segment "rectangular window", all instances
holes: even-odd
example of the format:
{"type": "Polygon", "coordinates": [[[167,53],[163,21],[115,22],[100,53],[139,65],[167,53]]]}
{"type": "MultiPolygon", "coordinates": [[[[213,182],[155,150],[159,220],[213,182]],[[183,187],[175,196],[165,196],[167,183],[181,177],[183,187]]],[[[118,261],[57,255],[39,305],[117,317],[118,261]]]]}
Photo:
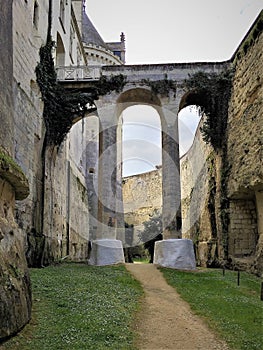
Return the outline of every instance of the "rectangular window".
{"type": "Polygon", "coordinates": [[[121,58],[121,52],[119,51],[113,51],[114,55],[119,56],[117,57],[121,58]]]}

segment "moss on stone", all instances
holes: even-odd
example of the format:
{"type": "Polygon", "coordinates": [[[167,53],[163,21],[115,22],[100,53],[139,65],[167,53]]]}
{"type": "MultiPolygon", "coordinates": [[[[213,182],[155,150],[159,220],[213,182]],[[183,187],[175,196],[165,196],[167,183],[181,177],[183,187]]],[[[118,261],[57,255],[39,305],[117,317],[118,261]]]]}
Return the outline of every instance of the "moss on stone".
{"type": "Polygon", "coordinates": [[[21,200],[26,198],[28,196],[29,192],[29,188],[28,181],[25,175],[22,170],[19,166],[14,160],[14,159],[7,155],[4,151],[0,150],[0,178],[4,179],[5,180],[11,184],[15,191],[15,197],[17,200],[21,200]]]}
{"type": "Polygon", "coordinates": [[[263,28],[263,10],[262,10],[257,19],[255,24],[247,36],[238,49],[236,53],[234,58],[233,63],[236,64],[239,59],[246,55],[250,47],[254,45],[255,42],[262,32],[263,28]]]}

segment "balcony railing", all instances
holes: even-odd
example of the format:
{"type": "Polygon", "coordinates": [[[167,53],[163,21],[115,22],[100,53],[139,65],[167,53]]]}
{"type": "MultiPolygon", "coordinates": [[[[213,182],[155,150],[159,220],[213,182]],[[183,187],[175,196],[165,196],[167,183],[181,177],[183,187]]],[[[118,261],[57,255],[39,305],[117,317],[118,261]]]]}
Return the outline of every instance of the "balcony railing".
{"type": "Polygon", "coordinates": [[[57,79],[59,81],[86,81],[99,80],[101,75],[101,67],[99,66],[58,66],[56,67],[57,79]]]}

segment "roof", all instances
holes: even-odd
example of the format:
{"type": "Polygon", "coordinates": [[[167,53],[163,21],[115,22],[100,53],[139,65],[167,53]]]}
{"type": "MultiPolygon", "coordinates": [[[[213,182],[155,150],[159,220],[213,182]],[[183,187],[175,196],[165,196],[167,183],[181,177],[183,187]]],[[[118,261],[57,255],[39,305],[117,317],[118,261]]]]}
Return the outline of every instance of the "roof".
{"type": "Polygon", "coordinates": [[[88,44],[92,44],[100,46],[106,48],[104,49],[108,49],[108,47],[107,45],[101,37],[97,30],[91,21],[86,13],[85,8],[83,9],[82,18],[82,39],[84,43],[88,44]]]}

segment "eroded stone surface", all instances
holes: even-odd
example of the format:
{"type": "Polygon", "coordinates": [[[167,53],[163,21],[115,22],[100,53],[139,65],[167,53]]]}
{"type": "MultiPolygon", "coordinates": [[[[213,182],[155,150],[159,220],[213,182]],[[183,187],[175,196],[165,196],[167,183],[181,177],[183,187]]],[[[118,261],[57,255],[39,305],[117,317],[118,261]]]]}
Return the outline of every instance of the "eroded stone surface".
{"type": "Polygon", "coordinates": [[[15,195],[12,186],[6,181],[0,179],[0,266],[0,318],[1,322],[0,333],[0,338],[7,337],[20,329],[29,321],[31,312],[31,287],[25,254],[25,238],[19,229],[14,219],[14,209],[15,195]]]}

